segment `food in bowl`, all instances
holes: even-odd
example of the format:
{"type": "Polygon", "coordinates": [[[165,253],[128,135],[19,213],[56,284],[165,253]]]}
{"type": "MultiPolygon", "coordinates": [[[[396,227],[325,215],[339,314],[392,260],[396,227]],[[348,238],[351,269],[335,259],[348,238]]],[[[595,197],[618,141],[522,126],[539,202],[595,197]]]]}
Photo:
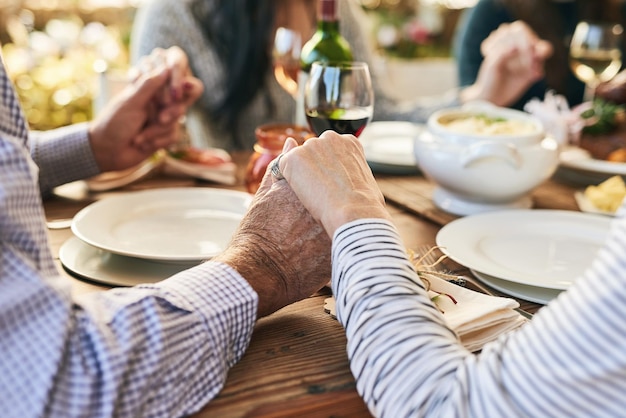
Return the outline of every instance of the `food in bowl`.
{"type": "Polygon", "coordinates": [[[533,189],[552,175],[557,168],[559,148],[557,141],[546,135],[540,120],[526,112],[492,106],[478,109],[463,107],[435,112],[428,120],[428,128],[414,141],[414,152],[419,169],[437,185],[433,193],[433,200],[436,206],[453,214],[464,215],[497,209],[530,207],[533,203],[530,194],[533,189]],[[482,132],[482,126],[486,120],[490,123],[508,122],[498,134],[482,132]]]}
{"type": "Polygon", "coordinates": [[[537,126],[522,120],[510,119],[499,116],[492,116],[482,113],[470,114],[458,116],[456,115],[445,115],[439,118],[439,123],[449,130],[454,132],[472,135],[488,135],[532,134],[537,132],[537,126]]]}

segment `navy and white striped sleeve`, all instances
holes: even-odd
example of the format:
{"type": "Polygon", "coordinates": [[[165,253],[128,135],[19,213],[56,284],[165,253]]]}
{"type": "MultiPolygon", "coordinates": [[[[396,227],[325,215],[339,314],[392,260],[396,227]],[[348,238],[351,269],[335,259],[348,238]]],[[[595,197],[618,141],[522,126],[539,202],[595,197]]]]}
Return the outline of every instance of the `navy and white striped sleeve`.
{"type": "Polygon", "coordinates": [[[333,243],[333,289],[337,302],[337,317],[346,330],[351,368],[357,382],[357,388],[373,414],[380,417],[441,416],[493,417],[497,416],[588,417],[613,417],[622,415],[626,408],[626,259],[626,218],[616,220],[609,240],[590,269],[566,292],[540,311],[528,325],[485,346],[481,354],[472,354],[464,349],[452,331],[446,328],[442,318],[421,286],[415,283],[416,274],[406,256],[405,249],[394,227],[384,220],[368,219],[348,223],[336,232],[333,243]]]}

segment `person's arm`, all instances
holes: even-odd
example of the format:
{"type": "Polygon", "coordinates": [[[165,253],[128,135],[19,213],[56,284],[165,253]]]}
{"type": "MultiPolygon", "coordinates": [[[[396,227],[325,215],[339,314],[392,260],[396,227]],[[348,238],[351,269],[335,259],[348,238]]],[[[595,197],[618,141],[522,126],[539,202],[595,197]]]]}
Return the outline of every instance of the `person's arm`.
{"type": "Polygon", "coordinates": [[[332,285],[337,304],[337,317],[346,330],[351,368],[359,391],[375,416],[393,417],[426,416],[619,416],[626,406],[623,396],[626,390],[626,335],[623,320],[626,316],[626,217],[626,205],[614,224],[610,237],[590,270],[570,288],[538,313],[528,325],[489,344],[477,355],[468,352],[450,329],[445,326],[442,316],[431,301],[408,259],[407,252],[386,211],[375,181],[365,162],[362,147],[356,137],[328,132],[282,155],[279,169],[304,205],[333,238],[332,285]]]}
{"type": "MultiPolygon", "coordinates": [[[[160,284],[88,295],[76,300],[72,299],[70,283],[60,277],[49,250],[40,195],[37,185],[37,166],[30,160],[25,134],[14,137],[13,119],[0,119],[0,248],[0,314],[2,355],[0,359],[0,402],[5,416],[132,416],[149,415],[184,416],[196,411],[218,392],[225,378],[226,371],[241,355],[247,344],[257,313],[257,294],[233,269],[220,264],[208,263],[160,284]]],[[[2,114],[20,114],[3,72],[3,97],[13,98],[2,102],[2,114]]]]}
{"type": "Polygon", "coordinates": [[[159,283],[72,297],[70,283],[59,276],[49,250],[34,168],[23,140],[0,134],[0,232],[2,251],[0,269],[0,344],[3,348],[0,360],[0,403],[6,416],[187,416],[197,411],[214,397],[224,384],[228,370],[242,355],[248,344],[255,319],[310,295],[327,283],[330,276],[330,238],[302,207],[287,185],[273,185],[266,178],[227,250],[216,258],[159,283]]]}
{"type": "Polygon", "coordinates": [[[446,328],[440,315],[432,305],[424,289],[413,282],[416,278],[397,233],[391,224],[377,220],[361,220],[342,226],[335,235],[333,246],[333,291],[337,300],[337,316],[346,329],[352,373],[357,377],[357,388],[375,416],[403,417],[414,416],[617,416],[625,405],[621,395],[626,389],[626,359],[624,355],[626,340],[622,320],[626,314],[626,293],[623,280],[626,274],[626,218],[615,225],[611,239],[599,256],[599,261],[569,290],[534,317],[532,322],[516,333],[502,337],[496,342],[485,346],[481,354],[473,355],[464,349],[451,331],[446,328]]]}

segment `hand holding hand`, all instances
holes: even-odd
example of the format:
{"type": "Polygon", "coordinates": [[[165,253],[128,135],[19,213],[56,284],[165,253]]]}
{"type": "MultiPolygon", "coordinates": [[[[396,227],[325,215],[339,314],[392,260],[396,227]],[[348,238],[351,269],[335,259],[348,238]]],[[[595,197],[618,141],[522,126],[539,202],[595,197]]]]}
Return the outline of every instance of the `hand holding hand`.
{"type": "Polygon", "coordinates": [[[144,71],[133,71],[133,81],[111,100],[89,127],[90,142],[97,163],[102,171],[108,171],[125,169],[140,163],[159,149],[167,147],[180,139],[180,128],[179,119],[185,114],[187,109],[202,93],[202,83],[190,73],[186,56],[177,46],[166,50],[156,50],[144,60],[144,71]]]}
{"type": "Polygon", "coordinates": [[[305,298],[316,292],[331,279],[331,242],[324,230],[309,214],[286,182],[273,182],[271,174],[267,172],[247,213],[227,250],[213,259],[231,265],[246,279],[259,295],[258,316],[265,316],[289,304],[305,298]]]}
{"type": "Polygon", "coordinates": [[[472,100],[487,100],[499,106],[507,106],[515,102],[534,83],[544,76],[544,61],[551,56],[553,51],[552,45],[548,42],[540,39],[528,25],[520,20],[509,24],[503,24],[481,43],[481,50],[485,58],[480,68],[476,82],[461,93],[461,99],[465,102],[472,100]]]}
{"type": "MultiPolygon", "coordinates": [[[[302,146],[294,147],[291,138],[287,144],[290,150],[284,154],[280,161],[279,169],[298,198],[315,219],[322,224],[328,235],[332,237],[336,229],[347,222],[362,218],[378,218],[391,219],[385,207],[384,198],[366,161],[362,145],[357,138],[351,135],[340,135],[332,131],[326,131],[318,138],[308,139],[302,146]]],[[[274,180],[278,184],[284,182],[274,180]]]]}
{"type": "Polygon", "coordinates": [[[202,93],[203,86],[199,79],[194,77],[189,65],[188,57],[181,48],[174,46],[167,49],[155,48],[149,56],[142,57],[136,65],[128,71],[131,82],[137,82],[141,77],[157,68],[165,67],[170,73],[168,84],[164,86],[154,98],[155,103],[159,111],[155,118],[162,123],[166,123],[177,115],[184,114],[189,106],[193,104],[202,93]]]}

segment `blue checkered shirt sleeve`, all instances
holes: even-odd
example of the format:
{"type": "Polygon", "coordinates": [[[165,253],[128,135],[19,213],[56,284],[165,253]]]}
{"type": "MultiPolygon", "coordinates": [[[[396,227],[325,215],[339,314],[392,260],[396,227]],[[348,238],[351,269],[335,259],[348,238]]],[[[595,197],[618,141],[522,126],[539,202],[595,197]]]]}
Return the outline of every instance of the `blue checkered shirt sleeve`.
{"type": "MultiPolygon", "coordinates": [[[[216,395],[224,383],[228,369],[241,357],[248,344],[255,321],[258,299],[251,287],[230,267],[214,262],[208,262],[157,284],[90,294],[77,299],[72,297],[69,282],[60,277],[49,250],[38,182],[38,167],[30,157],[27,128],[14,92],[3,66],[0,67],[0,415],[8,417],[163,417],[186,416],[198,410],[216,395]]],[[[75,131],[69,128],[64,133],[75,138],[66,155],[87,155],[80,143],[81,128],[75,131]]],[[[54,143],[42,142],[39,159],[46,171],[54,168],[43,154],[45,147],[54,143]]],[[[51,184],[75,176],[63,167],[51,184]]],[[[77,171],[89,171],[88,162],[77,171]]]]}
{"type": "Polygon", "coordinates": [[[88,178],[100,173],[89,143],[86,122],[44,132],[31,131],[29,135],[29,146],[31,155],[40,170],[39,180],[41,192],[46,195],[55,187],[77,180],[88,178]]]}

